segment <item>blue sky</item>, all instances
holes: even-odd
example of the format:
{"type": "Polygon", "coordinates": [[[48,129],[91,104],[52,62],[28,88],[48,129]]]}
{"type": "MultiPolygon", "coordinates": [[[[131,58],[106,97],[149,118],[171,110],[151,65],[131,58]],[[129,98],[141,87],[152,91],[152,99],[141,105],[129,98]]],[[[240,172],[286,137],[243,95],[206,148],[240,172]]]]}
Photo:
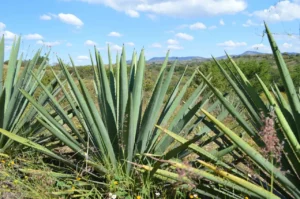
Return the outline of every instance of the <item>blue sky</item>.
{"type": "Polygon", "coordinates": [[[22,35],[22,43],[21,50],[29,58],[33,56],[33,52],[42,47],[46,53],[51,45],[51,63],[56,62],[55,53],[67,62],[69,53],[77,65],[90,64],[88,59],[89,51],[95,45],[103,56],[105,63],[107,59],[107,44],[110,44],[114,56],[124,43],[129,60],[132,52],[135,48],[139,52],[144,46],[147,60],[155,56],[165,56],[166,50],[171,49],[171,56],[198,56],[207,57],[224,55],[224,49],[231,54],[238,54],[248,50],[253,50],[261,52],[271,52],[266,37],[262,37],[263,29],[262,22],[266,21],[276,38],[281,50],[285,52],[300,52],[300,0],[283,1],[273,0],[137,0],[32,0],[28,1],[22,0],[1,0],[0,33],[5,35],[5,41],[6,57],[8,57],[12,42],[15,35],[22,35]]]}

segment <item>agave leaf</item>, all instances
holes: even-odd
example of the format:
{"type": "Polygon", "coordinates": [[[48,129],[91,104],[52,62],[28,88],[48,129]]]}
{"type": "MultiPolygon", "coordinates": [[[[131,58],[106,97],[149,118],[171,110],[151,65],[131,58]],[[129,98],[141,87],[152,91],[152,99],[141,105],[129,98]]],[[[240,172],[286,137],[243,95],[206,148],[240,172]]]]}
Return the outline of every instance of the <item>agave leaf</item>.
{"type": "Polygon", "coordinates": [[[242,86],[245,90],[250,101],[252,101],[253,106],[258,113],[261,110],[267,113],[268,110],[267,109],[264,103],[256,91],[253,87],[250,82],[246,77],[245,75],[237,65],[233,59],[228,55],[226,51],[225,52],[226,54],[232,65],[233,65],[239,76],[241,81],[239,81],[242,85],[242,86]]]}
{"type": "Polygon", "coordinates": [[[71,162],[66,159],[59,156],[54,153],[46,148],[27,139],[19,136],[15,134],[9,132],[3,129],[0,129],[0,133],[10,138],[11,139],[24,145],[30,147],[47,155],[63,162],[67,164],[67,165],[74,166],[71,162]]]}
{"type": "MultiPolygon", "coordinates": [[[[234,169],[225,163],[221,161],[216,157],[204,149],[200,147],[195,144],[191,144],[187,147],[192,150],[198,154],[199,154],[201,158],[205,158],[214,162],[218,165],[224,166],[224,167],[240,174],[240,175],[244,175],[238,172],[234,169]]],[[[177,141],[183,144],[187,142],[188,140],[164,128],[159,126],[156,127],[173,138],[177,141]]]]}
{"type": "Polygon", "coordinates": [[[278,179],[281,184],[292,193],[295,197],[299,197],[300,195],[300,190],[296,187],[295,180],[292,180],[292,181],[280,172],[272,172],[277,170],[276,169],[274,165],[266,159],[252,147],[250,145],[224,125],[224,124],[220,122],[213,116],[209,113],[204,110],[202,110],[204,114],[218,126],[237,146],[245,153],[255,162],[267,172],[270,174],[273,173],[274,177],[278,179]]]}
{"type": "Polygon", "coordinates": [[[117,133],[116,124],[116,118],[115,111],[114,102],[111,89],[110,88],[109,81],[107,77],[104,64],[100,55],[100,52],[99,54],[95,48],[96,55],[96,59],[99,77],[102,90],[101,91],[102,99],[104,100],[106,108],[106,117],[101,119],[106,120],[106,122],[107,128],[113,138],[112,141],[116,140],[117,133]]]}
{"type": "Polygon", "coordinates": [[[292,147],[296,153],[300,154],[300,147],[299,143],[296,138],[294,133],[290,127],[289,123],[286,119],[281,110],[278,106],[275,100],[265,85],[259,77],[259,76],[256,75],[256,76],[260,83],[263,88],[264,92],[268,99],[270,103],[270,104],[274,106],[274,110],[278,118],[278,120],[285,133],[285,134],[292,146],[292,147]]]}
{"type": "Polygon", "coordinates": [[[217,60],[213,57],[213,59],[216,63],[219,68],[225,77],[233,88],[237,95],[244,105],[245,107],[248,111],[252,117],[258,127],[261,127],[262,125],[261,119],[258,114],[258,113],[250,103],[248,100],[248,99],[244,94],[245,90],[244,93],[231,78],[228,74],[223,68],[217,60]]]}
{"type": "Polygon", "coordinates": [[[255,142],[260,146],[264,146],[264,144],[258,135],[254,130],[254,129],[250,127],[248,123],[246,121],[230,102],[223,97],[219,90],[214,87],[198,69],[198,71],[199,73],[219,100],[221,101],[223,105],[229,112],[237,121],[245,130],[251,137],[253,137],[255,142]]]}
{"type": "Polygon", "coordinates": [[[14,41],[13,46],[11,50],[9,61],[8,65],[6,78],[5,83],[6,93],[5,108],[6,110],[7,105],[11,98],[11,95],[13,91],[13,82],[14,82],[16,66],[17,62],[17,58],[19,50],[20,44],[20,38],[21,40],[20,36],[18,39],[14,41]]]}
{"type": "Polygon", "coordinates": [[[119,127],[122,131],[125,118],[125,114],[127,105],[128,97],[128,86],[127,67],[127,63],[125,51],[125,46],[123,45],[122,53],[121,58],[119,74],[119,85],[118,83],[119,88],[118,93],[119,91],[119,111],[118,109],[119,115],[119,121],[120,127],[119,127]]]}
{"type": "MultiPolygon", "coordinates": [[[[129,105],[130,107],[130,116],[129,125],[128,136],[128,140],[124,140],[127,146],[127,160],[131,162],[133,158],[134,154],[134,149],[136,141],[137,135],[137,131],[139,127],[139,115],[142,104],[141,105],[142,99],[142,91],[143,81],[145,66],[144,54],[144,50],[142,50],[138,61],[138,65],[136,71],[134,75],[133,88],[132,92],[130,95],[130,101],[129,105]]],[[[130,171],[131,165],[129,162],[127,165],[127,173],[130,171]]],[[[133,55],[133,67],[135,67],[135,55],[133,55]]]]}
{"type": "MultiPolygon", "coordinates": [[[[183,98],[185,93],[187,89],[191,83],[194,77],[196,72],[193,73],[193,74],[186,83],[183,87],[180,92],[176,98],[173,102],[171,107],[169,109],[167,114],[174,114],[175,108],[179,106],[180,103],[182,98],[183,98]]],[[[155,149],[156,152],[161,153],[165,151],[165,149],[170,145],[168,145],[172,140],[173,139],[167,136],[165,136],[160,139],[159,143],[156,144],[155,149]]],[[[176,123],[175,118],[170,125],[171,127],[169,128],[172,128],[176,123]]],[[[168,121],[165,120],[169,118],[164,118],[160,125],[161,125],[165,124],[163,123],[168,121]]],[[[176,118],[177,122],[182,115],[182,112],[179,117],[178,115],[176,118]]],[[[168,115],[168,117],[171,117],[171,115],[168,115]]],[[[188,105],[187,108],[189,107],[188,105]]]]}
{"type": "Polygon", "coordinates": [[[192,139],[187,141],[188,142],[183,143],[180,145],[165,153],[162,157],[164,161],[157,161],[153,166],[153,168],[150,174],[152,176],[154,175],[157,170],[165,161],[170,159],[174,157],[180,153],[188,148],[190,144],[197,142],[200,138],[200,136],[196,136],[192,139]]]}
{"type": "MultiPolygon", "coordinates": [[[[276,62],[280,73],[281,79],[283,82],[286,93],[290,104],[295,121],[299,121],[300,121],[300,102],[294,85],[288,69],[283,58],[278,46],[277,45],[274,39],[272,34],[269,29],[266,23],[265,24],[266,34],[267,34],[272,51],[276,62]]],[[[296,122],[298,139],[300,139],[300,123],[296,122]]]]}
{"type": "Polygon", "coordinates": [[[258,186],[247,181],[243,179],[233,175],[225,171],[221,170],[216,167],[205,162],[200,160],[198,160],[199,163],[212,170],[217,174],[222,176],[225,178],[229,179],[239,185],[243,187],[256,193],[256,194],[261,196],[265,198],[274,199],[280,199],[279,197],[268,191],[267,191],[261,187],[258,186]]]}
{"type": "MultiPolygon", "coordinates": [[[[74,132],[80,141],[80,143],[84,144],[86,143],[80,134],[74,123],[66,114],[63,109],[53,96],[42,83],[36,76],[33,72],[32,74],[34,78],[35,77],[37,81],[44,91],[47,94],[53,105],[52,106],[60,116],[64,122],[65,123],[69,126],[72,131],[73,132],[74,132]]],[[[79,143],[78,144],[79,146],[79,143]]]]}
{"type": "Polygon", "coordinates": [[[113,112],[115,113],[116,107],[116,82],[115,80],[112,61],[110,47],[108,43],[108,52],[109,68],[109,81],[110,89],[112,96],[113,100],[114,108],[113,112]]]}
{"type": "Polygon", "coordinates": [[[155,108],[158,102],[160,95],[161,92],[164,75],[164,71],[159,78],[159,80],[156,85],[154,91],[148,104],[142,119],[141,126],[140,130],[141,130],[138,140],[138,148],[141,154],[142,153],[146,150],[147,143],[149,139],[150,135],[150,132],[154,126],[154,125],[156,122],[155,114],[158,112],[155,112],[155,108]]]}
{"type": "Polygon", "coordinates": [[[4,55],[5,51],[4,46],[5,48],[4,41],[4,36],[2,36],[0,43],[0,93],[2,93],[3,87],[3,77],[4,61],[4,55]]]}
{"type": "Polygon", "coordinates": [[[50,124],[54,131],[52,133],[55,131],[56,132],[55,135],[59,139],[64,143],[66,144],[75,151],[81,151],[80,145],[64,128],[46,111],[46,109],[36,102],[35,99],[26,93],[25,91],[21,90],[20,92],[27,98],[43,117],[47,122],[48,120],[50,124]]]}
{"type": "MultiPolygon", "coordinates": [[[[107,131],[94,103],[87,89],[81,79],[79,81],[81,89],[82,89],[83,93],[83,97],[84,97],[88,107],[89,111],[92,115],[93,119],[93,123],[97,125],[99,131],[94,131],[91,133],[96,134],[101,134],[101,138],[100,138],[102,142],[101,145],[105,146],[105,149],[108,151],[104,151],[102,152],[110,157],[110,160],[114,167],[116,164],[116,160],[115,153],[113,149],[114,147],[111,143],[115,141],[114,140],[110,140],[110,135],[107,131]]],[[[96,137],[99,137],[99,135],[96,135],[96,137]]],[[[117,139],[117,137],[113,138],[116,139],[117,139]]]]}
{"type": "MultiPolygon", "coordinates": [[[[176,84],[164,107],[157,122],[157,124],[162,126],[166,124],[169,119],[170,119],[176,108],[180,103],[180,101],[184,95],[180,94],[180,97],[175,98],[177,94],[182,80],[187,69],[187,66],[179,79],[176,84]]],[[[159,129],[156,128],[152,134],[151,139],[151,144],[149,144],[147,151],[148,152],[154,148],[158,137],[160,135],[159,133],[159,129]]],[[[172,69],[174,66],[175,68],[175,63],[174,61],[172,69]]],[[[171,69],[169,73],[173,70],[171,69]]]]}

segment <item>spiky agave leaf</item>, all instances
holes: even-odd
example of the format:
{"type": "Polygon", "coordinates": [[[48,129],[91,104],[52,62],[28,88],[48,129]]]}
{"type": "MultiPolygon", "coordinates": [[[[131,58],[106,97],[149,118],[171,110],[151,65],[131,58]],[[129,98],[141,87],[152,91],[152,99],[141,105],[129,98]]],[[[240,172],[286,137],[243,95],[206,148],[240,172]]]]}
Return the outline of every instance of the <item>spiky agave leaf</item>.
{"type": "MultiPolygon", "coordinates": [[[[30,129],[34,126],[36,128],[34,132],[40,132],[45,128],[41,126],[37,125],[35,118],[38,112],[33,107],[29,106],[29,101],[21,94],[20,89],[27,91],[31,95],[37,95],[38,91],[37,88],[38,86],[37,81],[42,79],[45,73],[46,61],[48,58],[50,51],[45,57],[41,64],[37,65],[37,62],[40,57],[41,49],[37,51],[32,59],[23,67],[22,65],[23,61],[22,59],[23,55],[18,57],[20,45],[21,37],[18,37],[14,42],[11,49],[7,67],[4,69],[4,37],[1,38],[0,45],[0,116],[0,127],[6,130],[26,137],[30,132],[33,137],[33,133],[30,129]],[[3,70],[7,71],[6,77],[3,79],[3,70]],[[35,80],[31,74],[33,70],[37,78],[35,80]]],[[[12,140],[2,134],[0,136],[0,152],[9,149],[13,150],[19,147],[11,148],[12,140]]],[[[55,88],[56,82],[55,80],[50,82],[49,86],[47,88],[53,94],[59,92],[53,88],[55,88]]],[[[43,96],[45,96],[43,91],[40,94],[39,102],[44,105],[47,104],[48,98],[43,96]]]]}

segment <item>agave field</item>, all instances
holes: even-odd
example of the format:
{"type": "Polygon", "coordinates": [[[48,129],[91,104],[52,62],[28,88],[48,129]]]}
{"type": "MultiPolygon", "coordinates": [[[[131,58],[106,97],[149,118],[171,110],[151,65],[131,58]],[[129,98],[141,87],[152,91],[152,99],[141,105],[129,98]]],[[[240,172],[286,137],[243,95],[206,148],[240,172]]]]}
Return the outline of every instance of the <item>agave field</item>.
{"type": "Polygon", "coordinates": [[[284,87],[284,97],[275,83],[269,87],[257,76],[261,87],[260,91],[254,88],[243,72],[230,56],[223,63],[213,59],[231,88],[229,93],[223,93],[210,82],[214,74],[204,75],[198,67],[190,77],[185,74],[187,68],[173,86],[176,61],[168,65],[168,52],[149,96],[146,97],[144,87],[146,63],[143,49],[139,55],[134,51],[131,64],[127,65],[125,47],[113,62],[108,46],[109,65],[105,65],[98,51],[90,54],[93,71],[93,89],[88,87],[78,72],[71,58],[71,66],[68,66],[58,57],[59,71],[47,66],[47,55],[42,63],[37,64],[41,49],[23,68],[22,63],[22,55],[19,55],[20,37],[15,41],[9,57],[8,67],[4,67],[4,37],[0,42],[0,192],[1,198],[136,198],[230,198],[239,199],[260,198],[281,199],[300,199],[300,98],[299,89],[295,87],[282,55],[266,23],[265,29],[284,87]],[[187,99],[183,99],[195,78],[200,82],[187,99]],[[46,68],[50,68],[53,78],[47,85],[42,82],[46,72],[46,68]],[[262,100],[261,89],[266,98],[262,100]]]}

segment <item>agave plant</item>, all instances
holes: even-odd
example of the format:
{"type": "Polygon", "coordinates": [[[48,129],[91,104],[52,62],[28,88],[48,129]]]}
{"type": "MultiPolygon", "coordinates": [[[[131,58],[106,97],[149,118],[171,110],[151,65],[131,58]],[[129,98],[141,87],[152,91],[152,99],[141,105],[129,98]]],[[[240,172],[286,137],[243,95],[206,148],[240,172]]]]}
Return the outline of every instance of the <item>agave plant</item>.
{"type": "MultiPolygon", "coordinates": [[[[227,182],[239,187],[238,192],[244,193],[244,196],[251,194],[251,198],[300,198],[300,191],[299,186],[300,180],[299,173],[300,169],[299,120],[300,106],[299,95],[293,83],[287,67],[276,43],[267,25],[265,24],[266,31],[273,53],[276,62],[282,78],[287,96],[287,100],[283,97],[275,83],[271,88],[267,88],[257,75],[257,77],[267,98],[267,102],[263,101],[259,94],[253,87],[231,57],[227,54],[229,60],[231,65],[225,63],[227,70],[215,59],[214,59],[221,71],[232,87],[235,94],[240,100],[245,110],[246,114],[241,114],[208,80],[199,70],[199,73],[215,95],[231,115],[242,130],[234,130],[228,127],[226,123],[220,121],[212,114],[202,109],[202,111],[206,116],[217,128],[212,129],[216,134],[212,140],[216,140],[220,135],[225,135],[227,140],[233,144],[226,151],[231,153],[231,161],[240,173],[235,172],[217,163],[200,160],[196,160],[199,163],[197,172],[208,169],[212,175],[221,175],[227,182]],[[239,188],[247,189],[246,193],[239,188]]],[[[216,153],[223,157],[223,150],[217,150],[216,153]]],[[[181,136],[176,139],[184,144],[187,140],[183,142],[181,136]]],[[[231,198],[239,198],[239,195],[234,196],[231,191],[231,198]]],[[[189,144],[191,149],[195,148],[197,145],[189,144]]],[[[223,189],[222,191],[228,195],[228,189],[223,189]]],[[[170,131],[169,133],[173,138],[174,136],[170,131]]],[[[231,189],[234,187],[225,185],[231,189]]]]}
{"type": "MultiPolygon", "coordinates": [[[[38,84],[31,74],[32,70],[36,75],[38,80],[40,80],[44,77],[46,64],[46,60],[49,54],[45,58],[41,64],[37,66],[37,61],[41,53],[41,49],[37,51],[33,58],[23,67],[22,64],[23,53],[18,59],[21,37],[14,40],[10,54],[9,61],[7,67],[4,64],[4,35],[0,42],[0,127],[17,135],[21,135],[25,137],[30,137],[37,141],[38,134],[46,129],[38,123],[35,119],[37,112],[33,107],[29,105],[29,101],[22,94],[19,89],[21,89],[27,92],[30,96],[35,96],[39,95],[38,100],[41,105],[46,105],[48,101],[48,97],[45,93],[38,90],[38,84]],[[6,71],[6,75],[4,75],[4,71],[6,71]]],[[[11,147],[13,142],[12,140],[2,134],[0,136],[0,153],[9,150],[15,150],[17,147],[11,147]]],[[[55,90],[56,80],[52,80],[47,87],[48,91],[54,95],[59,92],[56,88],[55,90]]]]}
{"type": "Polygon", "coordinates": [[[267,25],[265,24],[266,32],[282,79],[284,83],[287,100],[283,97],[275,83],[269,90],[257,75],[257,77],[267,98],[267,103],[261,97],[261,93],[257,92],[231,57],[227,54],[230,64],[224,62],[227,70],[217,60],[213,58],[222,73],[232,87],[235,97],[238,97],[241,105],[237,106],[224,97],[218,89],[211,84],[208,78],[198,71],[200,75],[225,109],[231,116],[230,123],[219,120],[221,114],[217,117],[202,108],[203,120],[209,130],[202,131],[200,137],[209,137],[205,140],[200,140],[196,137],[189,140],[175,133],[169,128],[157,127],[181,144],[171,151],[167,151],[162,157],[158,158],[152,155],[148,155],[157,161],[152,165],[139,165],[142,171],[151,171],[151,174],[158,178],[173,183],[194,184],[194,192],[210,198],[222,198],[226,197],[233,198],[300,198],[299,179],[300,164],[299,125],[299,96],[280,52],[267,25]],[[179,160],[174,160],[172,153],[177,153],[187,148],[200,156],[188,163],[179,160]],[[214,150],[203,150],[206,145],[218,144],[214,150]],[[178,168],[184,171],[178,173],[178,168]]]}
{"type": "MultiPolygon", "coordinates": [[[[95,96],[91,93],[91,88],[88,88],[74,66],[75,78],[71,75],[66,65],[58,58],[60,66],[68,83],[67,88],[62,84],[60,79],[52,69],[58,83],[58,88],[62,90],[66,100],[64,104],[56,100],[35,74],[32,74],[42,89],[50,99],[51,110],[55,112],[64,125],[56,119],[37,101],[26,91],[21,89],[22,93],[31,103],[39,113],[38,121],[47,129],[60,144],[66,146],[73,151],[76,158],[76,162],[69,161],[66,157],[52,151],[53,146],[39,144],[27,141],[25,144],[34,148],[50,156],[72,165],[84,162],[99,172],[105,174],[121,166],[123,171],[129,174],[133,173],[132,162],[149,164],[152,160],[141,155],[149,152],[160,156],[178,146],[172,144],[174,139],[162,133],[160,129],[155,128],[156,123],[163,126],[167,125],[176,133],[186,136],[193,132],[203,119],[197,112],[208,103],[211,96],[210,92],[203,93],[207,86],[203,83],[197,86],[189,98],[182,105],[182,100],[197,71],[196,70],[181,88],[184,72],[168,97],[167,92],[171,82],[176,64],[176,60],[171,66],[167,66],[168,60],[168,53],[159,73],[149,99],[144,98],[143,86],[146,64],[143,49],[137,60],[137,53],[133,53],[131,66],[127,66],[125,48],[123,47],[121,58],[117,54],[116,65],[112,64],[110,52],[108,48],[109,59],[108,72],[99,53],[95,48],[95,64],[91,54],[91,60],[94,71],[94,86],[95,96]],[[63,106],[71,107],[74,114],[70,115],[64,110],[63,106]]],[[[8,131],[1,132],[19,142],[25,138],[12,136],[8,131]]],[[[208,110],[213,112],[219,106],[220,102],[215,102],[208,110]]],[[[180,156],[185,157],[190,152],[182,150],[180,156]]],[[[223,112],[219,119],[225,118],[227,112],[223,112]]],[[[175,156],[179,153],[170,153],[175,156]]]]}

